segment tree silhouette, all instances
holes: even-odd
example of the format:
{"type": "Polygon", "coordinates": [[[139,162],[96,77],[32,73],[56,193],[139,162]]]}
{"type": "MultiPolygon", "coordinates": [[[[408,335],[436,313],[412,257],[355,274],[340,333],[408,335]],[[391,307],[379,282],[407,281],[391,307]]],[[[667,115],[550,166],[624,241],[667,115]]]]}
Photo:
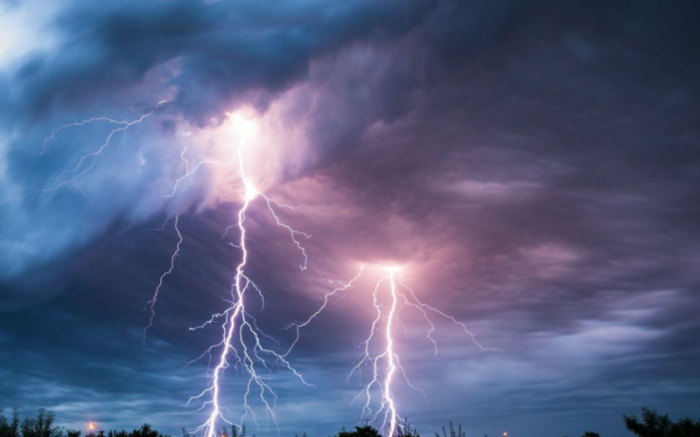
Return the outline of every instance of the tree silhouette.
{"type": "Polygon", "coordinates": [[[14,409],[12,415],[12,419],[8,421],[2,410],[0,410],[0,437],[20,437],[20,423],[18,409],[14,409]]]}
{"type": "Polygon", "coordinates": [[[460,424],[455,430],[453,422],[449,421],[449,428],[446,428],[444,425],[442,428],[442,436],[438,433],[435,433],[435,437],[462,437],[466,437],[466,432],[464,432],[460,424]],[[448,434],[448,429],[450,430],[448,434]]]}
{"type": "MultiPolygon", "coordinates": [[[[622,415],[628,430],[640,437],[700,437],[700,419],[682,418],[675,422],[670,419],[668,415],[659,413],[654,410],[642,408],[641,417],[622,415]]],[[[22,420],[16,408],[9,419],[0,409],[0,437],[81,437],[80,431],[66,429],[55,425],[55,415],[41,408],[35,417],[27,417],[22,420]]],[[[86,434],[85,437],[171,437],[157,431],[150,425],[145,423],[140,427],[131,431],[121,430],[113,430],[97,435],[93,433],[86,434]]],[[[334,437],[382,437],[378,430],[369,425],[355,427],[354,431],[348,431],[344,428],[334,437]]],[[[448,427],[443,426],[440,433],[435,433],[435,437],[467,437],[461,425],[456,427],[450,421],[448,427]]],[[[418,432],[405,418],[392,437],[420,437],[418,432]]],[[[218,437],[247,437],[245,426],[239,427],[233,426],[229,429],[224,428],[218,437]]],[[[581,437],[601,437],[598,433],[587,431],[581,437]]],[[[182,437],[198,437],[182,428],[182,437]]],[[[302,437],[308,437],[305,432],[302,437]]]]}
{"type": "Polygon", "coordinates": [[[402,423],[397,429],[397,437],[420,437],[418,430],[412,426],[407,418],[405,418],[402,423]]]}
{"type": "Polygon", "coordinates": [[[382,437],[378,430],[369,425],[366,425],[361,427],[357,426],[355,427],[355,431],[349,431],[343,430],[338,433],[337,437],[382,437]]]}
{"type": "Polygon", "coordinates": [[[58,426],[54,426],[55,417],[53,413],[40,409],[36,417],[32,418],[26,418],[20,421],[18,410],[13,410],[12,419],[8,421],[7,417],[0,410],[0,437],[77,437],[72,430],[66,434],[63,428],[58,426]]]}
{"type": "Polygon", "coordinates": [[[63,437],[63,428],[54,425],[55,416],[52,412],[47,412],[43,409],[40,409],[36,417],[37,418],[26,418],[21,422],[20,426],[22,437],[63,437]]]}
{"type": "Polygon", "coordinates": [[[651,410],[646,408],[642,408],[641,420],[634,416],[623,415],[624,420],[628,430],[640,437],[700,437],[700,420],[696,421],[689,418],[682,418],[677,422],[673,422],[667,414],[661,415],[655,410],[651,410]]]}

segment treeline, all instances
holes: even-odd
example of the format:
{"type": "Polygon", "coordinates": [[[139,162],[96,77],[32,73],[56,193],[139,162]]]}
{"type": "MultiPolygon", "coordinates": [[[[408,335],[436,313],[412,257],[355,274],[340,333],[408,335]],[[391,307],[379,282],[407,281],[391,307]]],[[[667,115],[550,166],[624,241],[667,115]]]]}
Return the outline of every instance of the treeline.
{"type": "MultiPolygon", "coordinates": [[[[654,410],[642,408],[641,416],[623,416],[624,423],[629,431],[640,437],[700,437],[700,419],[683,418],[676,421],[671,420],[668,415],[659,413],[654,410]]],[[[35,417],[28,417],[21,419],[17,410],[13,410],[9,418],[0,409],[0,437],[81,437],[82,431],[68,429],[55,425],[55,415],[41,408],[35,417]]],[[[171,437],[155,430],[147,423],[138,428],[131,431],[123,430],[119,431],[113,430],[106,432],[101,431],[87,433],[84,437],[171,437]]],[[[368,425],[355,427],[351,432],[343,428],[335,437],[382,437],[379,431],[368,425]]],[[[443,427],[440,433],[435,433],[435,437],[467,437],[461,426],[455,427],[451,422],[447,427],[443,427]]],[[[398,429],[396,437],[420,437],[419,433],[406,419],[398,429]]],[[[218,437],[247,437],[245,428],[231,427],[220,432],[218,437]]],[[[601,437],[597,432],[587,431],[582,437],[601,437]]],[[[195,437],[183,428],[182,437],[195,437]]],[[[302,437],[307,437],[305,432],[302,437]]]]}
{"type": "MultiPolygon", "coordinates": [[[[44,410],[40,409],[36,417],[27,417],[21,420],[18,412],[15,408],[9,418],[0,410],[0,437],[81,437],[82,432],[78,430],[67,429],[63,427],[55,425],[55,414],[44,410]]],[[[144,424],[139,428],[132,431],[120,430],[122,431],[111,430],[106,433],[100,431],[87,433],[84,437],[171,437],[154,430],[149,424],[144,424]]]]}

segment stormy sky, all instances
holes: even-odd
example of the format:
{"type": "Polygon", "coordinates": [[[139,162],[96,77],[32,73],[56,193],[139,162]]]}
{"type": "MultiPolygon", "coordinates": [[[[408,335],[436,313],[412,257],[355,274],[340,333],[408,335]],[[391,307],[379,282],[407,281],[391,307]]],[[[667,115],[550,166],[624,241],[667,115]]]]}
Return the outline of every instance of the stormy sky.
{"type": "MultiPolygon", "coordinates": [[[[325,312],[305,329],[289,360],[314,387],[306,386],[278,365],[265,374],[278,396],[276,412],[281,435],[324,436],[357,423],[363,400],[352,402],[368,375],[348,377],[373,321],[372,290],[388,265],[401,267],[402,278],[423,302],[462,320],[482,345],[504,351],[483,351],[451,320],[433,316],[437,356],[427,335],[430,327],[416,308],[407,308],[394,335],[405,372],[425,395],[396,380],[397,410],[428,436],[450,420],[464,425],[468,435],[578,435],[589,429],[611,437],[626,435],[621,417],[647,406],[679,416],[696,416],[700,392],[700,274],[700,34],[697,2],[545,0],[223,0],[89,1],[1,0],[0,15],[0,407],[30,413],[42,406],[56,412],[61,425],[83,430],[89,418],[106,428],[133,428],[145,422],[174,435],[203,423],[208,412],[186,401],[206,388],[212,371],[207,358],[186,365],[220,340],[221,325],[190,330],[229,306],[231,282],[241,257],[235,228],[224,238],[244,200],[235,158],[238,116],[255,126],[256,134],[245,155],[246,173],[261,192],[295,208],[278,208],[280,220],[311,237],[297,235],[308,256],[308,269],[302,271],[303,255],[258,197],[245,216],[250,248],[246,273],[264,292],[265,305],[252,293],[249,307],[261,328],[280,342],[267,344],[282,353],[295,337],[288,325],[305,319],[322,305],[321,296],[366,268],[354,286],[332,298],[325,312]],[[156,315],[144,341],[142,334],[150,319],[149,303],[178,243],[175,216],[183,243],[160,292],[156,315]]],[[[247,377],[231,367],[224,378],[222,400],[233,418],[240,418],[247,377]]],[[[256,400],[260,436],[279,435],[256,400]]]]}

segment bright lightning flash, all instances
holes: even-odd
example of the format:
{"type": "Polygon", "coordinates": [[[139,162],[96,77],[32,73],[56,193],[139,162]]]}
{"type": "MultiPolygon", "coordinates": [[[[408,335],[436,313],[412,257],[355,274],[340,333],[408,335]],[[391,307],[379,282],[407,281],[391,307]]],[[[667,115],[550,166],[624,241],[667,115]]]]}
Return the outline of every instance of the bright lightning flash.
{"type": "MultiPolygon", "coordinates": [[[[237,162],[238,179],[243,189],[242,203],[236,215],[237,221],[225,230],[222,240],[234,229],[238,232],[237,243],[227,243],[240,251],[240,256],[230,288],[230,305],[225,311],[215,314],[203,324],[189,329],[194,330],[205,328],[221,319],[222,336],[220,341],[207,349],[197,360],[207,355],[215,364],[211,372],[209,386],[187,402],[201,401],[200,409],[209,408],[208,420],[194,430],[208,437],[217,437],[216,428],[220,421],[239,426],[225,417],[221,394],[224,374],[231,364],[244,370],[249,376],[243,398],[243,414],[241,422],[250,414],[258,426],[256,414],[250,403],[250,398],[256,392],[267,416],[277,426],[275,411],[277,396],[269,384],[273,367],[281,365],[292,373],[305,385],[311,386],[287,359],[300,338],[300,331],[318,317],[327,306],[331,297],[350,288],[362,275],[364,268],[350,281],[339,286],[324,296],[322,306],[304,322],[292,324],[297,336],[285,353],[278,353],[264,345],[268,341],[277,342],[261,330],[248,308],[247,298],[251,289],[256,292],[264,309],[264,294],[246,273],[249,257],[247,231],[245,224],[246,217],[256,200],[261,199],[277,225],[285,230],[302,256],[301,271],[307,270],[308,257],[299,237],[310,238],[306,233],[296,230],[281,220],[276,208],[297,209],[267,196],[259,190],[246,172],[244,149],[253,142],[257,133],[257,122],[235,113],[231,118],[238,137],[236,153],[228,162],[205,160],[192,167],[185,157],[186,147],[180,156],[185,165],[185,174],[175,180],[172,192],[164,196],[170,198],[188,188],[195,174],[205,166],[229,167],[237,162]],[[179,186],[186,181],[184,188],[179,186]]],[[[402,282],[399,267],[385,267],[386,274],[377,281],[372,293],[373,306],[376,312],[368,336],[361,344],[363,351],[348,377],[348,381],[356,372],[361,380],[363,367],[370,367],[372,378],[355,398],[365,396],[361,420],[373,422],[382,417],[382,429],[387,437],[394,437],[400,428],[398,408],[392,389],[398,372],[409,386],[422,392],[412,384],[402,366],[396,346],[395,331],[401,324],[400,315],[406,307],[418,310],[428,326],[426,338],[433,343],[434,353],[438,354],[438,346],[432,335],[436,329],[430,314],[441,316],[461,328],[481,351],[503,351],[482,346],[464,324],[453,317],[419,300],[412,289],[402,282]],[[378,389],[381,398],[374,402],[372,393],[378,389]],[[387,289],[387,297],[380,296],[387,289]]],[[[115,126],[108,134],[104,142],[92,152],[82,156],[74,166],[49,179],[41,186],[26,197],[9,199],[2,201],[27,201],[19,220],[24,217],[36,198],[43,193],[59,190],[71,184],[84,195],[78,184],[78,180],[92,170],[97,160],[109,146],[114,136],[142,122],[168,101],[160,101],[153,110],[130,121],[120,121],[100,116],[61,126],[53,131],[45,140],[41,151],[29,153],[41,156],[46,152],[47,146],[62,130],[102,122],[115,126]]],[[[184,239],[179,226],[179,215],[174,216],[174,226],[178,239],[167,270],[162,273],[149,305],[151,318],[144,330],[144,341],[146,332],[154,323],[158,298],[168,276],[173,272],[184,239]]],[[[162,232],[167,222],[157,229],[162,232]]],[[[92,421],[89,427],[93,430],[96,426],[92,421]]]]}
{"type": "MultiPolygon", "coordinates": [[[[214,363],[208,387],[187,402],[201,401],[201,409],[210,408],[207,421],[196,428],[194,432],[201,432],[207,437],[217,437],[216,431],[219,421],[238,426],[225,417],[224,412],[227,408],[222,405],[222,385],[225,371],[233,363],[236,368],[241,367],[249,376],[243,398],[243,413],[240,423],[250,414],[254,423],[258,426],[256,414],[249,401],[255,391],[267,416],[277,426],[274,409],[277,401],[277,395],[268,383],[273,366],[281,365],[295,375],[304,385],[311,386],[286,358],[286,354],[280,354],[263,344],[266,340],[278,343],[262,331],[248,309],[247,294],[252,289],[257,293],[264,309],[264,297],[262,291],[247,274],[246,269],[249,257],[247,231],[245,224],[247,215],[256,200],[262,199],[276,224],[287,231],[292,241],[302,255],[303,261],[299,269],[303,271],[307,269],[308,257],[299,237],[310,238],[308,234],[294,229],[282,221],[275,207],[291,209],[295,208],[268,197],[258,189],[246,172],[244,149],[254,142],[257,132],[257,123],[239,114],[234,114],[231,119],[238,136],[236,156],[227,162],[202,161],[191,169],[183,153],[182,158],[186,165],[186,174],[176,180],[172,193],[165,197],[171,197],[178,193],[180,183],[186,180],[188,185],[195,173],[205,165],[228,166],[236,162],[238,178],[243,189],[242,198],[243,202],[236,215],[236,223],[226,228],[222,240],[234,229],[238,231],[238,242],[228,244],[239,250],[241,258],[236,266],[233,280],[230,287],[231,300],[230,305],[224,312],[215,314],[202,325],[189,329],[198,330],[213,324],[219,319],[223,319],[221,340],[207,349],[197,360],[207,356],[214,363]]],[[[154,308],[164,280],[173,270],[175,258],[179,255],[182,236],[177,226],[179,220],[176,216],[175,227],[180,239],[171,257],[170,268],[162,274],[151,303],[151,320],[146,330],[152,325],[155,314],[154,308]]]]}
{"type": "MultiPolygon", "coordinates": [[[[433,345],[434,355],[438,354],[438,346],[433,336],[435,325],[431,319],[430,314],[438,315],[461,328],[478,348],[483,351],[502,351],[498,349],[482,346],[464,324],[453,317],[419,300],[413,290],[402,282],[400,267],[381,267],[385,274],[376,282],[372,294],[372,301],[376,314],[371,324],[369,336],[361,343],[362,353],[348,376],[348,382],[356,372],[361,380],[364,367],[370,368],[371,379],[354,399],[364,396],[365,400],[360,421],[373,423],[382,418],[381,428],[387,437],[396,437],[401,426],[397,403],[393,390],[393,386],[397,374],[401,375],[408,386],[425,394],[422,390],[413,385],[402,365],[396,346],[395,332],[401,325],[400,316],[403,310],[408,307],[418,310],[428,326],[426,337],[433,345]],[[381,398],[375,401],[372,393],[378,390],[381,398]],[[382,292],[387,294],[382,299],[382,292]]],[[[362,267],[355,278],[325,295],[321,307],[305,321],[291,326],[297,329],[294,345],[299,339],[299,330],[307,326],[320,315],[327,306],[329,299],[339,292],[347,290],[360,276],[366,268],[362,267]]]]}
{"type": "Polygon", "coordinates": [[[419,300],[412,289],[404,284],[398,267],[389,267],[387,275],[378,280],[372,294],[376,316],[372,323],[369,335],[362,344],[363,352],[350,374],[348,380],[356,373],[361,376],[362,366],[370,366],[372,378],[356,397],[365,396],[365,402],[362,412],[361,420],[373,422],[383,414],[382,429],[386,431],[386,436],[395,436],[401,424],[392,387],[397,372],[401,374],[409,387],[419,391],[427,398],[424,392],[413,385],[401,364],[400,357],[396,350],[395,331],[401,324],[399,317],[402,310],[408,307],[416,309],[423,317],[428,326],[426,337],[433,344],[434,354],[438,353],[437,343],[432,336],[436,328],[429,316],[430,313],[436,314],[461,327],[475,345],[482,351],[503,351],[482,346],[464,324],[453,317],[419,300]],[[372,409],[372,391],[375,387],[379,389],[381,396],[377,410],[372,409]],[[384,282],[388,282],[388,304],[381,303],[380,295],[384,282]],[[383,344],[378,353],[372,351],[371,342],[381,343],[383,337],[383,344]],[[380,325],[384,319],[383,330],[380,325]]]}
{"type": "MultiPolygon", "coordinates": [[[[198,171],[206,166],[219,167],[229,167],[237,163],[238,179],[243,189],[242,197],[243,203],[237,213],[237,222],[227,228],[221,239],[225,239],[230,231],[236,229],[238,233],[238,241],[229,245],[240,250],[241,258],[235,269],[235,275],[230,288],[231,306],[222,313],[215,314],[202,325],[189,329],[196,330],[213,324],[219,319],[223,320],[221,341],[207,349],[198,359],[207,356],[216,363],[212,371],[209,386],[198,395],[191,398],[188,402],[202,400],[201,409],[211,408],[208,420],[196,430],[210,437],[216,437],[216,427],[219,420],[232,424],[222,413],[226,408],[221,405],[222,384],[225,370],[233,363],[236,367],[240,366],[250,375],[243,399],[244,412],[241,422],[249,413],[257,426],[256,415],[248,400],[257,391],[267,416],[277,425],[274,412],[277,396],[268,383],[273,366],[281,365],[289,370],[306,385],[310,385],[288,362],[285,355],[279,354],[264,345],[263,341],[277,342],[261,330],[246,306],[246,295],[251,288],[256,291],[264,307],[264,298],[261,290],[247,275],[246,270],[249,254],[245,223],[247,213],[254,202],[261,199],[277,225],[285,230],[302,256],[301,271],[307,270],[308,258],[300,238],[311,238],[309,234],[294,229],[283,221],[276,208],[296,209],[262,193],[246,173],[244,150],[256,139],[258,126],[255,121],[236,112],[229,118],[238,137],[236,152],[229,161],[203,160],[192,166],[185,156],[188,147],[183,148],[180,158],[184,164],[185,174],[176,179],[171,193],[166,194],[164,198],[171,198],[187,189],[198,171]]],[[[42,194],[59,190],[71,185],[87,198],[77,182],[93,169],[98,159],[110,147],[115,136],[143,122],[154,114],[157,109],[168,102],[164,100],[159,102],[152,110],[132,120],[125,121],[104,117],[95,117],[62,125],[55,129],[44,140],[40,151],[22,150],[27,153],[41,157],[46,153],[50,143],[65,130],[103,122],[112,126],[102,143],[92,151],[80,157],[75,164],[61,171],[24,197],[5,199],[0,204],[7,202],[24,202],[24,208],[16,224],[24,218],[35,200],[42,194]]],[[[149,321],[143,332],[144,343],[148,329],[155,323],[157,302],[168,277],[173,273],[184,239],[180,226],[180,215],[174,215],[174,228],[178,239],[167,270],[162,273],[148,306],[150,313],[149,321]]],[[[150,230],[163,231],[170,218],[160,228],[150,230]]]]}

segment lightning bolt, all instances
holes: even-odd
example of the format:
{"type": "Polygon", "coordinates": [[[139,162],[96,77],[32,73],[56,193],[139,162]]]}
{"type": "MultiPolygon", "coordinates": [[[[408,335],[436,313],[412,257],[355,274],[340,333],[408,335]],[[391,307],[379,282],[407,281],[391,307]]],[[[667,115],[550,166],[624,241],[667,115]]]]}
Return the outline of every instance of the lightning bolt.
{"type": "Polygon", "coordinates": [[[84,176],[93,169],[98,159],[110,145],[114,136],[121,132],[125,132],[135,125],[140,124],[149,117],[161,106],[169,102],[166,100],[162,100],[156,104],[154,109],[129,121],[116,120],[108,117],[94,117],[64,125],[54,129],[50,135],[44,139],[41,151],[34,151],[24,148],[19,149],[33,155],[43,156],[47,150],[48,145],[61,131],[71,128],[79,127],[98,122],[105,122],[115,126],[108,134],[102,144],[93,151],[81,156],[74,166],[63,170],[57,175],[50,178],[42,185],[26,196],[2,200],[1,204],[10,201],[27,201],[13,229],[25,218],[29,209],[37,198],[43,193],[56,191],[70,184],[74,185],[79,193],[90,200],[78,184],[79,179],[84,176]]]}
{"type": "Polygon", "coordinates": [[[396,432],[397,420],[398,416],[395,403],[392,394],[392,387],[393,377],[397,367],[398,357],[394,351],[393,327],[397,309],[397,291],[393,268],[390,274],[391,304],[385,329],[386,345],[385,355],[387,359],[387,372],[384,382],[382,405],[386,409],[386,413],[384,422],[385,428],[388,419],[389,427],[388,436],[394,436],[396,432]]]}
{"type": "MultiPolygon", "coordinates": [[[[485,347],[477,341],[475,336],[464,323],[444,312],[419,300],[413,289],[404,284],[398,268],[392,267],[376,282],[372,292],[372,303],[375,313],[367,338],[359,344],[363,351],[347,377],[348,383],[355,373],[362,381],[362,369],[369,366],[371,379],[354,398],[353,402],[361,397],[365,399],[359,421],[373,423],[382,417],[381,429],[387,437],[396,437],[403,428],[393,388],[398,374],[409,387],[422,393],[427,400],[425,392],[412,383],[402,365],[395,338],[395,332],[402,324],[399,316],[405,308],[413,308],[419,312],[427,324],[426,338],[432,343],[435,356],[438,352],[438,345],[432,335],[436,329],[430,315],[436,315],[445,319],[462,329],[480,350],[486,352],[494,351],[504,353],[501,349],[485,347]],[[379,391],[379,399],[375,400],[372,394],[379,391]]],[[[347,283],[342,283],[336,288],[324,295],[322,304],[307,320],[289,326],[297,331],[292,347],[299,341],[301,329],[306,327],[320,316],[329,304],[329,300],[336,295],[347,290],[358,280],[365,270],[363,265],[357,276],[347,283]]],[[[291,352],[291,348],[284,356],[291,352]]]]}
{"type": "Polygon", "coordinates": [[[422,314],[428,326],[426,337],[433,344],[435,356],[438,352],[437,343],[432,336],[435,326],[430,317],[429,312],[438,315],[461,327],[475,345],[482,351],[503,351],[495,348],[485,347],[477,341],[475,335],[467,329],[466,325],[455,318],[419,300],[413,290],[404,284],[397,268],[390,268],[387,275],[378,280],[374,288],[372,295],[376,316],[371,325],[370,333],[363,343],[363,352],[348,376],[348,381],[356,372],[361,376],[362,366],[368,365],[371,370],[372,378],[355,398],[365,395],[365,403],[362,410],[361,420],[373,422],[383,413],[382,430],[386,431],[386,436],[396,436],[402,426],[397,409],[397,403],[393,391],[393,386],[396,374],[400,373],[408,386],[422,393],[427,400],[426,392],[413,385],[401,363],[400,356],[396,350],[395,331],[401,325],[400,314],[405,307],[415,308],[422,314]],[[372,391],[375,387],[379,389],[380,395],[379,405],[376,411],[372,410],[372,391]],[[384,282],[388,282],[388,304],[382,303],[380,297],[381,287],[384,282]],[[378,343],[383,336],[383,345],[378,353],[372,353],[371,344],[376,338],[378,343]],[[384,318],[383,331],[380,326],[384,318]]]}
{"type": "Polygon", "coordinates": [[[330,299],[337,294],[348,290],[360,277],[364,271],[364,266],[361,266],[359,273],[347,283],[340,281],[328,281],[331,282],[340,282],[340,285],[322,297],[323,301],[321,307],[306,320],[302,322],[293,323],[286,329],[295,328],[295,338],[291,345],[282,357],[286,358],[293,350],[296,345],[300,340],[301,330],[314,321],[325,309],[329,303],[330,299]]]}
{"type": "MultiPolygon", "coordinates": [[[[245,136],[241,135],[234,157],[225,162],[204,159],[192,167],[185,157],[186,148],[182,151],[181,158],[185,165],[185,174],[176,179],[172,191],[164,197],[173,197],[187,188],[198,171],[206,166],[230,166],[237,162],[238,179],[243,189],[242,203],[236,215],[236,222],[225,229],[222,240],[234,229],[238,233],[237,242],[227,242],[241,253],[230,288],[230,305],[225,311],[215,314],[201,325],[189,329],[196,330],[210,326],[221,319],[222,338],[219,342],[211,346],[190,364],[208,355],[211,368],[209,385],[201,392],[188,400],[188,405],[194,402],[201,402],[200,410],[209,408],[208,419],[194,430],[208,437],[217,437],[216,428],[220,421],[230,425],[241,426],[229,420],[223,412],[228,409],[222,404],[222,396],[225,371],[233,364],[236,368],[241,367],[249,376],[243,396],[243,413],[240,423],[250,414],[255,425],[259,427],[256,413],[251,404],[252,397],[256,394],[265,412],[266,417],[279,429],[275,413],[277,395],[268,381],[272,379],[270,375],[275,366],[280,366],[288,370],[305,385],[312,387],[287,359],[287,355],[294,345],[283,355],[264,345],[269,341],[279,344],[276,340],[263,332],[248,308],[248,295],[251,290],[258,294],[264,310],[264,296],[262,291],[248,275],[246,271],[250,254],[248,249],[249,239],[247,235],[246,218],[256,200],[261,199],[276,224],[287,232],[291,240],[302,256],[300,270],[305,271],[308,266],[308,257],[300,238],[311,238],[309,234],[296,230],[282,220],[276,208],[298,209],[267,196],[258,189],[247,174],[243,152],[247,142],[245,136]]],[[[177,227],[177,216],[175,226],[180,238],[171,258],[170,268],[163,272],[150,303],[151,318],[144,332],[152,326],[155,314],[155,306],[164,280],[173,271],[183,238],[177,227]]],[[[243,131],[246,126],[238,126],[243,131]]]]}
{"type": "MultiPolygon", "coordinates": [[[[240,140],[235,155],[227,162],[204,160],[192,166],[185,156],[187,148],[183,149],[180,157],[185,167],[185,173],[175,180],[172,191],[164,196],[170,199],[188,188],[195,174],[206,166],[230,167],[236,162],[238,178],[243,190],[242,202],[236,214],[236,222],[227,227],[221,239],[225,239],[232,230],[237,234],[237,240],[228,244],[239,251],[240,255],[230,287],[230,304],[223,312],[212,315],[210,319],[190,330],[202,329],[221,321],[221,339],[190,363],[209,356],[209,385],[202,391],[188,400],[188,405],[194,402],[200,403],[200,410],[209,409],[207,420],[194,430],[208,437],[217,437],[216,428],[219,422],[240,426],[228,419],[224,413],[227,409],[222,403],[223,384],[226,370],[232,365],[245,371],[248,379],[243,397],[243,412],[240,423],[250,414],[255,425],[259,426],[255,410],[250,402],[256,394],[267,418],[279,429],[275,413],[277,395],[269,383],[273,369],[279,365],[289,371],[305,385],[312,387],[287,359],[300,339],[301,330],[311,324],[327,307],[333,297],[350,289],[364,272],[364,267],[348,282],[328,281],[339,285],[324,295],[321,307],[306,320],[287,326],[295,330],[295,338],[285,352],[280,353],[267,346],[268,342],[279,343],[261,329],[249,309],[251,291],[257,295],[264,309],[264,294],[247,273],[249,257],[246,217],[257,200],[265,206],[277,226],[285,230],[302,257],[299,269],[304,272],[308,267],[308,256],[301,239],[312,237],[307,233],[297,230],[282,220],[277,209],[298,209],[267,196],[259,190],[247,174],[243,151],[247,142],[240,140]]],[[[399,374],[411,388],[422,391],[411,383],[401,363],[394,332],[401,326],[400,315],[405,308],[413,308],[421,314],[427,325],[426,338],[432,343],[435,356],[438,352],[438,346],[433,336],[436,327],[430,316],[437,315],[460,327],[481,351],[504,351],[482,346],[466,325],[450,315],[419,300],[412,288],[404,284],[397,268],[390,268],[387,273],[376,282],[372,292],[372,303],[375,313],[367,338],[361,343],[362,353],[348,375],[348,381],[357,373],[361,381],[363,368],[370,367],[371,379],[355,398],[366,397],[360,420],[375,422],[382,416],[382,429],[388,437],[394,437],[401,429],[398,410],[399,404],[394,395],[394,386],[399,374]],[[377,390],[380,395],[378,400],[372,396],[377,390]]],[[[49,143],[63,130],[98,122],[106,122],[115,126],[97,149],[80,157],[76,164],[48,180],[23,200],[28,199],[20,220],[24,217],[34,201],[41,193],[58,190],[72,183],[84,195],[77,181],[93,169],[97,160],[110,145],[114,136],[142,122],[153,114],[156,108],[168,101],[160,101],[154,109],[130,121],[123,121],[102,117],[96,117],[60,126],[45,138],[41,152],[27,152],[43,157],[49,143]]],[[[153,326],[158,299],[166,280],[174,271],[184,238],[179,228],[179,215],[174,216],[174,227],[178,240],[170,257],[169,268],[161,274],[152,298],[148,303],[150,318],[143,335],[153,326]]],[[[167,224],[167,220],[161,228],[155,229],[162,231],[167,224]]]]}
{"type": "MultiPolygon", "coordinates": [[[[243,398],[244,413],[241,422],[250,414],[257,426],[256,414],[249,402],[256,390],[267,416],[278,426],[274,411],[278,397],[268,383],[273,367],[280,365],[290,371],[305,385],[311,386],[283,355],[266,346],[265,341],[276,342],[273,338],[263,332],[247,307],[247,295],[252,289],[258,294],[264,307],[264,297],[262,291],[247,274],[246,269],[249,257],[247,232],[245,221],[251,205],[258,199],[262,199],[276,225],[285,230],[303,258],[299,269],[304,272],[308,266],[308,257],[301,240],[311,238],[309,234],[296,230],[282,220],[277,208],[295,210],[296,208],[269,197],[260,191],[246,173],[243,151],[246,141],[239,141],[235,156],[228,161],[204,160],[192,165],[186,157],[187,147],[182,150],[180,157],[184,165],[184,174],[176,179],[171,192],[163,196],[170,199],[188,188],[197,172],[208,166],[228,167],[238,162],[238,176],[243,188],[243,202],[237,214],[237,222],[227,228],[222,239],[234,228],[238,231],[238,244],[228,243],[240,251],[241,256],[230,288],[231,304],[224,312],[215,314],[202,325],[191,329],[200,329],[212,324],[219,319],[223,320],[221,341],[207,349],[198,359],[208,355],[211,361],[216,354],[209,386],[198,395],[191,398],[188,403],[198,400],[203,401],[200,409],[211,408],[208,420],[196,429],[211,437],[216,437],[215,428],[219,420],[232,424],[223,414],[225,408],[221,403],[222,384],[225,371],[232,363],[243,368],[248,373],[249,378],[243,398]]],[[[58,190],[72,183],[83,196],[87,197],[77,182],[92,170],[100,156],[110,147],[115,136],[141,123],[153,115],[157,108],[169,102],[164,100],[155,105],[154,109],[131,120],[120,120],[107,117],[94,117],[62,125],[55,129],[44,139],[41,150],[37,151],[22,148],[24,152],[41,157],[45,155],[49,145],[62,131],[97,123],[106,123],[113,126],[101,144],[94,150],[81,156],[76,163],[50,178],[26,196],[8,199],[1,202],[18,201],[26,202],[17,224],[23,219],[34,202],[41,194],[58,190]]],[[[147,332],[155,322],[156,306],[167,278],[174,272],[184,239],[179,227],[180,215],[174,215],[174,227],[178,240],[170,257],[169,267],[160,276],[152,297],[147,305],[150,310],[149,320],[143,331],[144,343],[147,332]]],[[[163,231],[169,219],[161,227],[149,230],[163,231]]]]}
{"type": "Polygon", "coordinates": [[[394,349],[393,331],[395,327],[398,304],[398,291],[396,285],[394,269],[391,268],[388,275],[378,280],[372,292],[373,305],[376,311],[376,316],[372,322],[369,335],[363,343],[363,354],[348,376],[348,381],[356,371],[361,374],[362,366],[368,364],[372,372],[372,379],[353,400],[354,401],[364,393],[366,400],[362,410],[361,420],[374,422],[379,414],[385,412],[381,429],[387,431],[387,436],[395,436],[399,417],[397,412],[396,403],[392,394],[392,386],[394,375],[398,367],[403,371],[398,363],[399,359],[394,349]],[[371,350],[371,344],[373,339],[378,336],[379,326],[383,317],[387,317],[384,328],[385,345],[381,353],[374,355],[371,350]],[[385,311],[380,301],[379,293],[381,285],[388,280],[390,285],[390,303],[388,312],[384,315],[385,311]],[[374,415],[371,406],[372,400],[371,391],[375,386],[379,388],[382,396],[378,411],[374,415]],[[381,375],[381,361],[386,361],[385,375],[382,381],[381,375]]]}
{"type": "MultiPolygon", "coordinates": [[[[169,268],[161,274],[159,281],[152,298],[148,303],[149,308],[151,313],[148,325],[143,329],[143,342],[145,345],[147,330],[151,328],[153,324],[156,315],[155,308],[159,295],[160,291],[163,286],[165,278],[173,272],[175,267],[175,262],[179,255],[181,246],[184,240],[183,236],[178,226],[179,222],[179,215],[176,214],[174,222],[174,229],[177,233],[178,239],[175,249],[171,256],[169,268]]],[[[162,227],[154,230],[158,231],[162,231],[167,223],[167,219],[162,227]]]]}

